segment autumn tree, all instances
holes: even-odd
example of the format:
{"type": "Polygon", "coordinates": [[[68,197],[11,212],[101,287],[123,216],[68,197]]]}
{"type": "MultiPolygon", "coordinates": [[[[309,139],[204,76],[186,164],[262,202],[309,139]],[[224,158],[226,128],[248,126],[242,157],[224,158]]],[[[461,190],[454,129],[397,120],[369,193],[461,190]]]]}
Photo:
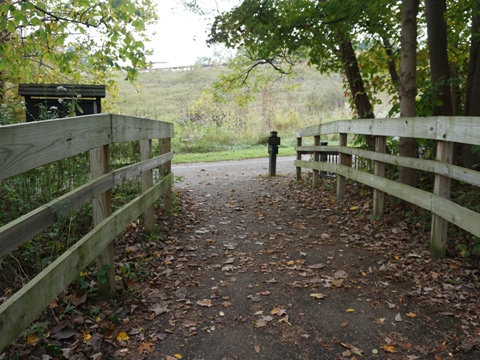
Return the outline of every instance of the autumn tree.
{"type": "Polygon", "coordinates": [[[20,82],[61,82],[70,83],[81,82],[88,83],[108,80],[110,69],[124,70],[130,79],[135,77],[139,69],[146,66],[148,52],[145,45],[150,38],[146,27],[157,19],[153,0],[105,0],[96,2],[88,0],[44,0],[40,1],[22,0],[10,1],[0,0],[0,93],[3,97],[9,89],[7,84],[14,86],[20,82]]]}

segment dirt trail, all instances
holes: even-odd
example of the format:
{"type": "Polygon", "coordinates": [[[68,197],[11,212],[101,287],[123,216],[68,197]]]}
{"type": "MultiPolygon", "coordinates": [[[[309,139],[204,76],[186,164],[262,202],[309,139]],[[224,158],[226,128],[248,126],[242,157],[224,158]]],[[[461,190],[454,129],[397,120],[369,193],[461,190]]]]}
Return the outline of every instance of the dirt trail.
{"type": "MultiPolygon", "coordinates": [[[[464,344],[460,321],[452,316],[443,316],[428,302],[419,302],[410,295],[418,287],[401,269],[389,268],[388,254],[374,246],[375,232],[367,223],[364,228],[357,228],[357,223],[345,223],[345,211],[329,205],[332,192],[314,192],[293,182],[293,162],[291,158],[279,162],[277,179],[259,176],[268,172],[268,161],[262,160],[174,167],[175,175],[185,177],[175,188],[189,198],[184,203],[195,217],[187,229],[178,229],[167,243],[155,282],[145,292],[150,292],[147,305],[159,310],[156,316],[144,326],[155,333],[148,340],[155,344],[153,353],[146,351],[141,355],[149,359],[340,359],[370,359],[477,359],[480,353],[470,337],[468,346],[464,344]],[[301,202],[306,193],[308,197],[321,196],[323,201],[301,202]]],[[[400,224],[398,230],[408,238],[408,230],[400,224]]]]}

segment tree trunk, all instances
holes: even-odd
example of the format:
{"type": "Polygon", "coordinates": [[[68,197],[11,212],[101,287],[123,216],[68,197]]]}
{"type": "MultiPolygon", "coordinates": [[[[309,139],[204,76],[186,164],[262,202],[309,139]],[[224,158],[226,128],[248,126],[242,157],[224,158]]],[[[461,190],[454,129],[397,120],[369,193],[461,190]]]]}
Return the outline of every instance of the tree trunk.
{"type": "Polygon", "coordinates": [[[432,84],[434,87],[434,100],[441,99],[442,105],[434,106],[433,113],[436,116],[440,115],[453,116],[454,112],[451,88],[447,82],[450,78],[450,74],[447,47],[447,25],[444,18],[446,10],[446,0],[425,0],[425,8],[427,27],[429,56],[432,84]],[[445,83],[439,84],[440,80],[445,83]]]}
{"type": "MultiPolygon", "coordinates": [[[[480,116],[480,42],[478,38],[478,34],[480,30],[480,1],[477,1],[476,7],[473,9],[472,30],[472,36],[470,52],[470,58],[467,85],[467,89],[465,109],[464,116],[480,116]]],[[[461,144],[461,145],[457,152],[457,162],[460,162],[460,165],[467,167],[471,167],[479,162],[479,157],[471,151],[472,146],[470,145],[461,144]]]]}
{"type": "MultiPolygon", "coordinates": [[[[373,108],[366,91],[354,49],[350,41],[345,40],[342,35],[342,40],[340,43],[340,47],[339,56],[350,90],[354,102],[358,117],[361,118],[375,118],[373,108]]],[[[374,150],[375,144],[373,136],[365,136],[369,151],[370,150],[374,150]]]]}
{"type": "Polygon", "coordinates": [[[393,46],[390,42],[386,37],[382,36],[383,45],[384,45],[386,53],[389,59],[388,62],[389,73],[391,78],[392,82],[398,90],[399,82],[399,77],[394,59],[393,54],[393,46]]]}
{"type": "MultiPolygon", "coordinates": [[[[401,45],[401,69],[399,93],[400,99],[400,117],[414,117],[416,114],[415,106],[416,88],[416,48],[417,26],[416,18],[418,10],[418,0],[402,0],[402,22],[401,45]]],[[[418,146],[415,138],[400,138],[400,156],[411,157],[418,157],[418,146]]],[[[399,172],[400,182],[412,186],[416,186],[416,173],[415,169],[404,167],[400,167],[399,172]]]]}

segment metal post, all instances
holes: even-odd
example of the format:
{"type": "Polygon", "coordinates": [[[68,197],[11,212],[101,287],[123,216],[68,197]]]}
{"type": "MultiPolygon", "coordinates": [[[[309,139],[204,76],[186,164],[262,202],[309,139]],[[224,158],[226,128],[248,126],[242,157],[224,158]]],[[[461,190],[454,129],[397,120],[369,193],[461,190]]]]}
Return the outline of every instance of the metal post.
{"type": "Polygon", "coordinates": [[[280,144],[280,137],[277,136],[277,131],[270,131],[269,144],[268,150],[269,154],[269,172],[272,177],[276,176],[276,159],[278,152],[278,147],[280,144]]]}

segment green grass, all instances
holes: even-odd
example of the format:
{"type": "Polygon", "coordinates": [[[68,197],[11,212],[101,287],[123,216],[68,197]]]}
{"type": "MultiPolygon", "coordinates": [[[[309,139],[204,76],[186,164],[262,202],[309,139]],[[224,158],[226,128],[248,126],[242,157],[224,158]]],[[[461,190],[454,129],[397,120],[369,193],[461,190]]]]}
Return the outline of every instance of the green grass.
{"type": "MultiPolygon", "coordinates": [[[[258,146],[245,149],[229,150],[200,153],[182,153],[176,154],[172,162],[176,164],[184,163],[205,162],[211,162],[233,160],[238,160],[258,158],[267,158],[269,155],[267,146],[258,146]]],[[[296,153],[293,147],[280,147],[278,156],[288,156],[295,155],[296,153]]]]}

